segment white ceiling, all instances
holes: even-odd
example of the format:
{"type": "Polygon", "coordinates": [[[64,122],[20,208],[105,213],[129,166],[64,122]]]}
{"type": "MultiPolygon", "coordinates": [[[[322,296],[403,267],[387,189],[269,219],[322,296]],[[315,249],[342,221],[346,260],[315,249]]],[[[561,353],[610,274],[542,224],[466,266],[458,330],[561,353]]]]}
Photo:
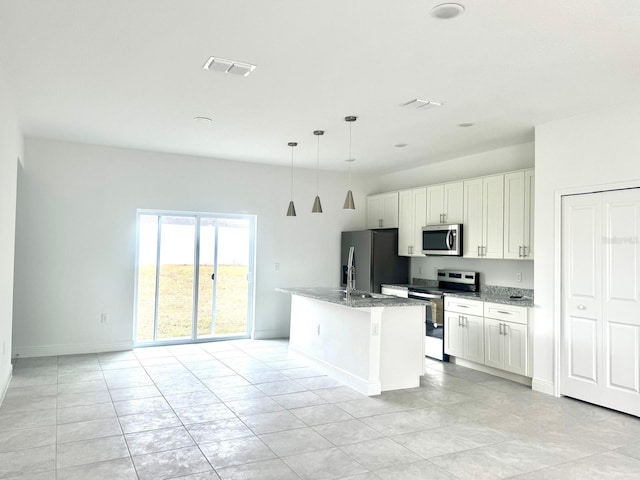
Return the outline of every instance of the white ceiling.
{"type": "Polygon", "coordinates": [[[289,141],[297,141],[296,166],[316,167],[316,140],[312,130],[327,130],[321,141],[320,167],[326,169],[346,169],[349,128],[343,119],[347,114],[360,117],[353,127],[354,170],[383,171],[405,168],[533,140],[535,125],[640,97],[640,0],[460,0],[467,12],[452,20],[435,20],[428,13],[439,0],[186,0],[0,0],[0,66],[16,99],[17,112],[24,134],[92,143],[284,165],[290,163],[289,141]],[[259,65],[247,78],[203,70],[201,66],[212,55],[259,65]],[[444,107],[420,111],[403,109],[398,105],[415,97],[444,101],[444,107]],[[215,121],[207,126],[192,121],[194,116],[209,116],[215,121]],[[461,122],[474,122],[474,127],[460,128],[461,122]],[[408,143],[406,148],[394,148],[395,143],[408,143]]]}

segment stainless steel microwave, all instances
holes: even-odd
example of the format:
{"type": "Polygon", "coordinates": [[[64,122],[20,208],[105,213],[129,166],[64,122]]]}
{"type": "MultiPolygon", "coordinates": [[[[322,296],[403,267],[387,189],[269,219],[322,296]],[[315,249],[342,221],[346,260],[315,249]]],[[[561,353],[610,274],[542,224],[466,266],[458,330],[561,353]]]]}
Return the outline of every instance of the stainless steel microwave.
{"type": "Polygon", "coordinates": [[[433,225],[422,227],[422,253],[426,255],[449,256],[462,256],[463,241],[463,224],[445,224],[443,225],[433,225]]]}

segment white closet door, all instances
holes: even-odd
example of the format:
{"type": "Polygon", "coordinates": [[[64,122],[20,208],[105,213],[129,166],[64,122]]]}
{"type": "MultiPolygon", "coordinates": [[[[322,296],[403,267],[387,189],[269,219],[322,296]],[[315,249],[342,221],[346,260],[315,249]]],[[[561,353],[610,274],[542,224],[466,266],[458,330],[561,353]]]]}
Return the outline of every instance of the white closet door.
{"type": "Polygon", "coordinates": [[[638,242],[640,231],[640,189],[563,197],[562,205],[562,343],[561,394],[570,396],[640,416],[640,278],[640,246],[638,242]]]}
{"type": "Polygon", "coordinates": [[[640,189],[631,189],[605,193],[603,197],[604,230],[602,239],[604,244],[603,344],[604,348],[603,355],[604,404],[612,408],[640,416],[640,242],[640,189]]]}

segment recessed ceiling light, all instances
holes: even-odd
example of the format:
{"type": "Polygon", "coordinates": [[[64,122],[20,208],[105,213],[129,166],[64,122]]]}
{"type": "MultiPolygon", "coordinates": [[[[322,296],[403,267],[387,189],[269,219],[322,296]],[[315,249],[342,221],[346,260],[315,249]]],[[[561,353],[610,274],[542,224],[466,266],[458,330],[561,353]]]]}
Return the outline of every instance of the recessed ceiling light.
{"type": "Polygon", "coordinates": [[[475,124],[468,122],[464,122],[457,125],[460,127],[461,127],[465,128],[473,126],[475,124]]]}
{"type": "Polygon", "coordinates": [[[399,143],[392,145],[397,148],[402,148],[407,146],[409,144],[403,143],[399,143]]]}
{"type": "Polygon", "coordinates": [[[198,123],[207,124],[212,122],[212,119],[210,117],[200,116],[196,116],[192,119],[198,123]]]}
{"type": "Polygon", "coordinates": [[[458,16],[464,12],[465,8],[461,4],[455,3],[443,3],[432,8],[431,12],[431,16],[440,19],[450,19],[458,16]]]}
{"type": "Polygon", "coordinates": [[[241,76],[247,76],[255,70],[256,65],[212,56],[203,64],[202,69],[209,70],[241,76]]]}

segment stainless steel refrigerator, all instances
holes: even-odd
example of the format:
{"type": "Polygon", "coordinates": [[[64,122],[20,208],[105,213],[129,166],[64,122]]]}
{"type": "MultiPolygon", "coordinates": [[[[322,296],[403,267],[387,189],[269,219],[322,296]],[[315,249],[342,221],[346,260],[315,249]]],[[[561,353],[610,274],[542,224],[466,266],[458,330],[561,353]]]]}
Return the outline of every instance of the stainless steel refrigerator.
{"type": "Polygon", "coordinates": [[[354,246],[355,287],[357,290],[380,293],[382,284],[404,284],[409,283],[409,257],[398,257],[398,229],[385,229],[383,230],[369,230],[346,232],[342,232],[341,247],[341,285],[346,286],[348,256],[350,247],[354,246]]]}

